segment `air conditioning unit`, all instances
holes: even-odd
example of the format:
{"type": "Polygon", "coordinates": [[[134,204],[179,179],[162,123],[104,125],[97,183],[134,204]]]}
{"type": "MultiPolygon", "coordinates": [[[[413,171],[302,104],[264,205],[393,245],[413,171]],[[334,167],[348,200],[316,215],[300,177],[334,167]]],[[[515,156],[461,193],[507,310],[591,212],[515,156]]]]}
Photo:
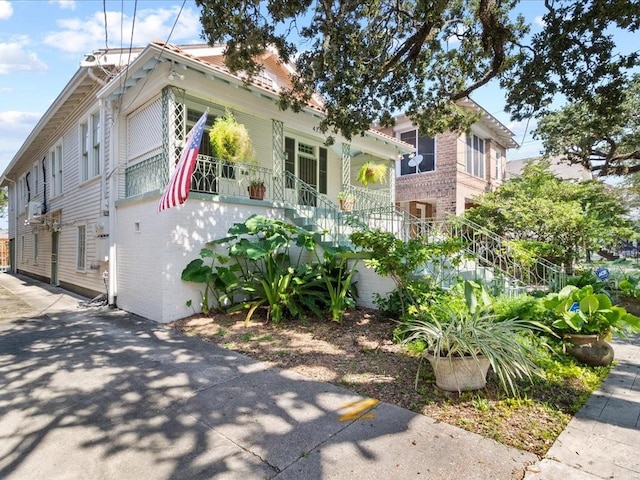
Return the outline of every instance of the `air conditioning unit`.
{"type": "Polygon", "coordinates": [[[42,206],[41,202],[37,201],[32,201],[28,203],[27,208],[27,220],[29,221],[33,220],[42,215],[42,206]]]}

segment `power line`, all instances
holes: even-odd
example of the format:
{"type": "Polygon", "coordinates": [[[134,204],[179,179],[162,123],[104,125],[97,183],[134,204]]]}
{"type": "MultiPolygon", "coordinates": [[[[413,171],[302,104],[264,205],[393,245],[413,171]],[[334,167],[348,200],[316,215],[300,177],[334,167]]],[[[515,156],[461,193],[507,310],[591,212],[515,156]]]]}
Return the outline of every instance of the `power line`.
{"type": "Polygon", "coordinates": [[[105,49],[108,50],[108,35],[107,20],[106,1],[107,0],[103,0],[103,8],[104,20],[105,40],[105,49]]]}
{"type": "MultiPolygon", "coordinates": [[[[183,0],[182,4],[166,40],[164,43],[155,63],[146,77],[143,83],[138,92],[125,108],[129,108],[135,101],[139,95],[144,89],[144,87],[153,72],[158,65],[166,48],[166,46],[169,42],[181,15],[184,7],[186,3],[186,0],[183,0]]],[[[118,108],[118,115],[122,108],[122,104],[118,108]]],[[[129,65],[129,61],[127,64],[127,72],[129,65]]],[[[133,39],[133,33],[132,36],[133,39]]]]}

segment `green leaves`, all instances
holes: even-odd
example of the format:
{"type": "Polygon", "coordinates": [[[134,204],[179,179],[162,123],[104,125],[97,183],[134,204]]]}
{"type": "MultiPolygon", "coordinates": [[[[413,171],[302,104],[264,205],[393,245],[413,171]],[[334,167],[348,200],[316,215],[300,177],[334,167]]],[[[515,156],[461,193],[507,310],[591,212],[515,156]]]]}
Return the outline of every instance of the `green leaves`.
{"type": "Polygon", "coordinates": [[[627,334],[640,332],[640,318],[630,314],[622,307],[614,306],[609,296],[604,293],[594,293],[593,285],[587,285],[581,288],[569,285],[557,293],[550,294],[544,299],[543,303],[546,308],[552,311],[556,318],[552,323],[552,328],[561,333],[592,334],[606,334],[611,332],[619,336],[626,336],[627,334]]]}

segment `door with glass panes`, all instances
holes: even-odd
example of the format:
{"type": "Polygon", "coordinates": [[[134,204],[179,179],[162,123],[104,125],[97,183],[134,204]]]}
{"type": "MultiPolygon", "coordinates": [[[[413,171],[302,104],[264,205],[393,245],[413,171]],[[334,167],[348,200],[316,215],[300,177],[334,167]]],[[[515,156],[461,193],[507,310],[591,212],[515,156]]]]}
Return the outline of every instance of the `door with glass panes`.
{"type": "MultiPolygon", "coordinates": [[[[285,163],[286,171],[293,175],[297,176],[300,180],[297,190],[294,195],[299,205],[317,206],[317,201],[318,193],[326,194],[327,190],[327,148],[316,146],[302,142],[290,137],[285,137],[285,150],[286,156],[285,163]]],[[[288,189],[296,189],[295,183],[291,178],[287,178],[285,187],[288,189]]]]}

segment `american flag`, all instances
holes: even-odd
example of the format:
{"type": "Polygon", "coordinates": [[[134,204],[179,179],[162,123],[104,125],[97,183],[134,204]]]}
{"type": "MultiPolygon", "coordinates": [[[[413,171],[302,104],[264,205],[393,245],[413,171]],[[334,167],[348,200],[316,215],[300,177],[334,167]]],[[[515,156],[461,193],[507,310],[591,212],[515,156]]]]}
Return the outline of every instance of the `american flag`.
{"type": "Polygon", "coordinates": [[[191,179],[196,163],[207,117],[207,112],[204,112],[196,124],[195,124],[186,137],[185,144],[175,169],[158,205],[157,212],[185,203],[190,190],[191,179]]]}

